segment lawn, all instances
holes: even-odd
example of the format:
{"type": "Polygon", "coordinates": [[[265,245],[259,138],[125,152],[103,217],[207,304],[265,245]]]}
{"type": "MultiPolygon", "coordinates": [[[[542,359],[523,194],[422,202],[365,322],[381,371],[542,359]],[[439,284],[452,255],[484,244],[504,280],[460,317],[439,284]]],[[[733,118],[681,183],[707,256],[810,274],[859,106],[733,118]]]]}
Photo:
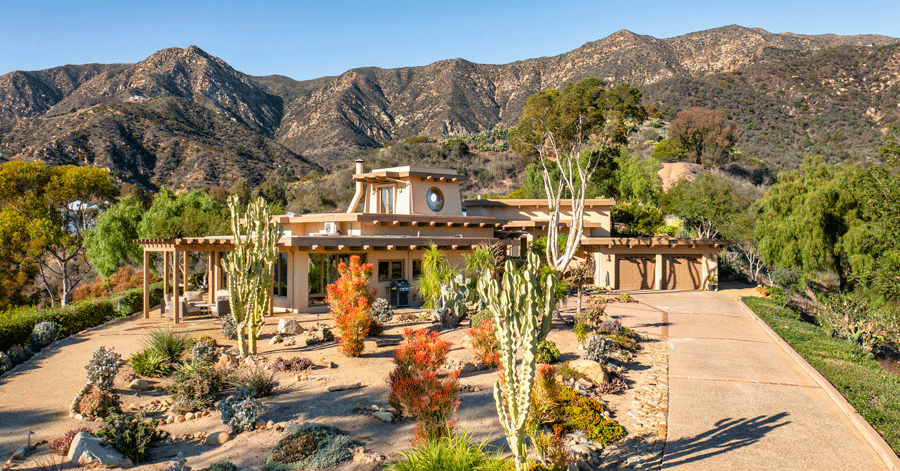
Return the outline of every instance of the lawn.
{"type": "Polygon", "coordinates": [[[884,438],[895,452],[900,452],[900,376],[885,372],[871,355],[866,353],[857,346],[838,338],[832,337],[825,328],[803,321],[797,313],[770,298],[746,297],[742,300],[766,322],[783,339],[825,377],[884,438]]]}

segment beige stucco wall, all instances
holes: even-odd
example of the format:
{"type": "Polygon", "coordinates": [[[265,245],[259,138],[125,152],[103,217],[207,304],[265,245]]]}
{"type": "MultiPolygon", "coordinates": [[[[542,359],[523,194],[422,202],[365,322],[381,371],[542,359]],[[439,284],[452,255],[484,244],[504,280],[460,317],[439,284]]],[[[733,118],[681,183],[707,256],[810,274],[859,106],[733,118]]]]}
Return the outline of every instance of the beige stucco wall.
{"type": "Polygon", "coordinates": [[[458,182],[444,182],[428,181],[417,178],[413,178],[411,182],[412,210],[410,214],[417,214],[435,216],[463,216],[462,211],[460,191],[458,182]],[[440,211],[435,212],[430,209],[427,204],[426,197],[428,190],[433,187],[438,188],[442,193],[444,197],[444,204],[440,211]]]}

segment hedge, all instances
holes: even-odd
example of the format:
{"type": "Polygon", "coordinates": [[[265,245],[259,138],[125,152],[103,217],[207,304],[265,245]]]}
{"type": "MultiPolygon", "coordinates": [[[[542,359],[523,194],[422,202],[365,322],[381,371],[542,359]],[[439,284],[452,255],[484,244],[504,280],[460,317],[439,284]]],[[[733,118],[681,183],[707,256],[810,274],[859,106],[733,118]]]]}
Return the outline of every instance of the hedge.
{"type": "MultiPolygon", "coordinates": [[[[104,323],[117,317],[125,317],[143,309],[143,288],[137,288],[118,293],[109,298],[94,299],[77,302],[64,307],[48,308],[21,307],[0,313],[0,351],[5,351],[14,345],[26,346],[35,324],[45,320],[54,320],[59,327],[57,339],[64,338],[84,330],[104,323]]],[[[156,284],[150,288],[150,306],[158,305],[162,297],[162,288],[156,284]]]]}

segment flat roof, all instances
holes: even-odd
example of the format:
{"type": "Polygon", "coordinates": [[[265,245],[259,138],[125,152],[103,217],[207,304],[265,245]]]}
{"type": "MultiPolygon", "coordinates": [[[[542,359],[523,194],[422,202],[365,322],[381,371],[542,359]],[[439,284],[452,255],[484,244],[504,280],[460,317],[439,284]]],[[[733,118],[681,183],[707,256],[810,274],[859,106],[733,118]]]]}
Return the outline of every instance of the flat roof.
{"type": "Polygon", "coordinates": [[[353,175],[354,180],[370,183],[379,183],[390,182],[394,180],[407,180],[411,178],[420,178],[426,181],[433,181],[456,182],[468,180],[468,176],[459,174],[455,169],[436,168],[428,167],[405,166],[383,169],[377,169],[370,172],[357,174],[353,175]]]}
{"type": "Polygon", "coordinates": [[[353,213],[314,213],[316,214],[292,215],[284,215],[274,216],[273,220],[281,224],[291,224],[329,222],[353,222],[370,223],[376,225],[426,226],[475,227],[496,227],[504,224],[507,220],[490,217],[444,216],[435,216],[416,214],[353,213]]]}
{"type": "MultiPolygon", "coordinates": [[[[462,202],[463,208],[474,207],[549,207],[547,199],[475,199],[473,200],[467,200],[462,202]]],[[[585,199],[585,208],[612,207],[616,202],[611,199],[585,199]]],[[[561,206],[572,206],[571,199],[562,199],[560,202],[561,206]]]]}
{"type": "Polygon", "coordinates": [[[718,248],[728,246],[732,242],[721,239],[689,238],[666,237],[582,237],[580,245],[614,247],[713,247],[718,248]]]}

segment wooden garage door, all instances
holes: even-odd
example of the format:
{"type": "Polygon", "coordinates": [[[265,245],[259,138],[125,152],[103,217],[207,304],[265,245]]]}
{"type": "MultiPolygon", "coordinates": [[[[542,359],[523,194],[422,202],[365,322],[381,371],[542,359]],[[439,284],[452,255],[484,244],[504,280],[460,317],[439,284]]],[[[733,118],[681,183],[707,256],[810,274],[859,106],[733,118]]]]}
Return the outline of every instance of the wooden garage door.
{"type": "Polygon", "coordinates": [[[655,261],[653,256],[623,256],[617,257],[616,268],[616,278],[619,290],[653,289],[655,274],[655,261]]]}
{"type": "Polygon", "coordinates": [[[703,285],[702,274],[702,262],[700,257],[691,256],[664,257],[663,284],[663,289],[674,290],[697,290],[701,289],[703,285]]]}

